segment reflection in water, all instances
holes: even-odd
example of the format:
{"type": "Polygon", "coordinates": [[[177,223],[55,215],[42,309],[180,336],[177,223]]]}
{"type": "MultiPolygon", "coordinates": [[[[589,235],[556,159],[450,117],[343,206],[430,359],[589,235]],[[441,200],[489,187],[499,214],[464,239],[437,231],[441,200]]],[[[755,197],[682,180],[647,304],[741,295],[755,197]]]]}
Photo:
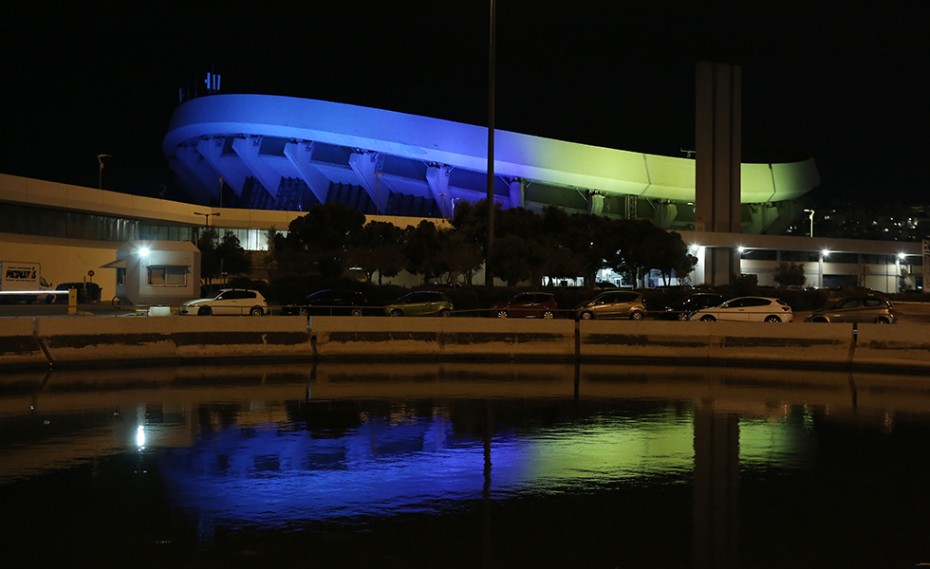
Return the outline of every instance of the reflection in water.
{"type": "MultiPolygon", "coordinates": [[[[889,516],[903,521],[894,533],[897,550],[866,554],[807,520],[821,520],[823,513],[860,520],[857,531],[877,531],[864,512],[889,509],[882,501],[859,499],[856,514],[831,508],[849,508],[848,484],[870,485],[882,471],[872,464],[845,471],[835,465],[876,457],[898,484],[912,454],[927,447],[925,418],[930,415],[930,392],[919,377],[803,371],[540,364],[493,365],[436,363],[403,365],[342,364],[65,371],[0,375],[0,496],[30,510],[25,498],[53,491],[83,493],[89,488],[111,500],[137,485],[154,498],[144,513],[159,527],[134,536],[161,555],[199,555],[200,562],[231,554],[242,560],[241,541],[249,541],[257,560],[286,560],[307,548],[307,542],[280,543],[287,536],[313,537],[315,555],[339,560],[343,566],[377,561],[395,564],[441,558],[446,566],[507,566],[532,560],[543,566],[664,566],[683,563],[701,567],[831,566],[841,558],[851,563],[895,559],[906,565],[930,559],[924,526],[913,527],[909,512],[928,500],[892,496],[909,504],[889,516]],[[815,549],[808,534],[794,535],[794,526],[828,537],[815,549]],[[98,489],[93,481],[106,478],[113,486],[98,489]],[[87,471],[64,484],[55,478],[87,471]],[[843,485],[823,477],[846,477],[843,485]]],[[[95,535],[106,525],[91,511],[80,511],[87,532],[95,535]]],[[[24,543],[21,530],[10,528],[9,545],[24,543]]],[[[86,552],[84,560],[99,560],[100,552],[86,552]]]]}

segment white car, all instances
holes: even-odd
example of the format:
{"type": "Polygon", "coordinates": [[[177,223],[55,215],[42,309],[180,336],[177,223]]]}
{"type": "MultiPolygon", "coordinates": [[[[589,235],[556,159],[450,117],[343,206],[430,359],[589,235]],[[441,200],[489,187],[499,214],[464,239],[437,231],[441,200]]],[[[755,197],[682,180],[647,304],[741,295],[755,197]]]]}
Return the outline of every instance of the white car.
{"type": "Polygon", "coordinates": [[[717,306],[701,309],[691,314],[689,320],[712,322],[718,320],[727,321],[778,322],[793,322],[793,312],[791,307],[781,299],[770,297],[744,296],[732,299],[717,306]]]}
{"type": "Polygon", "coordinates": [[[223,289],[215,297],[198,299],[185,302],[179,308],[179,315],[198,315],[202,316],[215,315],[243,315],[262,316],[269,312],[267,301],[260,292],[248,289],[223,289]]]}

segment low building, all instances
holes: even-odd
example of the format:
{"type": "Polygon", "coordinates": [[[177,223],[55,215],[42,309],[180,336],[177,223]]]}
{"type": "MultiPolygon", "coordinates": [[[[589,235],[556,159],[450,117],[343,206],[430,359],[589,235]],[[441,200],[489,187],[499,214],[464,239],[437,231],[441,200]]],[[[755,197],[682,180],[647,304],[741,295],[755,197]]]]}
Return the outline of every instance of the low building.
{"type": "Polygon", "coordinates": [[[132,241],[125,244],[116,251],[116,259],[102,267],[115,269],[115,293],[120,302],[133,305],[156,305],[175,306],[185,301],[200,296],[201,253],[195,245],[188,241],[132,241]]]}

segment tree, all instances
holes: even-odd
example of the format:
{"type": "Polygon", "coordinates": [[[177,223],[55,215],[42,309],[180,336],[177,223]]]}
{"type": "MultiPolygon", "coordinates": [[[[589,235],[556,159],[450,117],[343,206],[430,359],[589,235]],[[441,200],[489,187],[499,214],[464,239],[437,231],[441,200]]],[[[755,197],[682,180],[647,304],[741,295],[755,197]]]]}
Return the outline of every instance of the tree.
{"type": "Polygon", "coordinates": [[[428,283],[430,279],[439,275],[442,271],[439,255],[440,245],[440,240],[436,226],[429,221],[423,220],[416,227],[408,226],[405,230],[405,246],[406,268],[408,272],[422,275],[424,283],[428,283]]]}
{"type": "Polygon", "coordinates": [[[602,216],[587,214],[568,214],[559,208],[548,207],[543,210],[540,234],[545,235],[544,245],[550,252],[548,271],[552,276],[575,278],[579,275],[583,277],[587,286],[593,286],[597,271],[605,266],[605,261],[615,249],[611,232],[610,220],[602,216]]]}
{"type": "Polygon", "coordinates": [[[243,249],[237,236],[229,230],[219,240],[217,229],[211,228],[206,230],[200,235],[197,245],[201,252],[201,277],[207,284],[211,284],[214,278],[226,275],[248,275],[252,269],[252,264],[249,254],[243,249]]]}
{"type": "Polygon", "coordinates": [[[663,278],[663,284],[668,287],[673,276],[683,279],[692,271],[697,262],[697,258],[689,254],[687,246],[678,233],[659,229],[655,234],[656,242],[653,251],[654,257],[653,268],[659,270],[663,278]]]}
{"type": "Polygon", "coordinates": [[[232,231],[227,231],[218,245],[217,252],[220,258],[220,274],[239,275],[247,275],[251,273],[252,269],[252,262],[249,254],[241,245],[239,238],[232,231]]]}
{"type": "Polygon", "coordinates": [[[202,284],[211,284],[214,277],[218,276],[219,272],[219,259],[216,250],[216,244],[218,237],[217,229],[207,228],[198,235],[197,246],[201,254],[201,274],[200,276],[202,284]]]}
{"type": "Polygon", "coordinates": [[[521,281],[528,280],[532,274],[530,246],[531,242],[518,235],[508,234],[497,239],[491,258],[492,264],[496,267],[495,276],[505,282],[508,287],[514,287],[521,281]]]}
{"type": "Polygon", "coordinates": [[[583,272],[583,264],[581,259],[575,255],[573,244],[568,241],[567,230],[569,223],[569,214],[560,208],[553,206],[548,206],[543,209],[540,219],[539,237],[538,242],[544,252],[541,274],[558,279],[563,278],[574,279],[583,272]]]}
{"type": "Polygon", "coordinates": [[[378,284],[382,285],[382,276],[392,277],[397,275],[404,267],[406,260],[404,253],[404,231],[392,223],[379,221],[372,221],[364,226],[353,243],[348,258],[352,265],[361,267],[365,273],[367,281],[371,283],[374,272],[379,272],[378,284]]]}
{"type": "Polygon", "coordinates": [[[450,230],[438,232],[438,237],[440,238],[439,265],[444,271],[446,283],[450,285],[455,283],[461,276],[467,284],[471,286],[474,274],[484,261],[484,256],[480,245],[458,231],[450,230]]]}
{"type": "Polygon", "coordinates": [[[774,276],[774,281],[781,286],[803,286],[806,282],[806,277],[804,273],[804,268],[803,264],[790,262],[781,261],[776,269],[774,276]]]}
{"type": "Polygon", "coordinates": [[[298,273],[317,273],[325,277],[339,277],[345,271],[350,244],[356,241],[364,226],[365,216],[351,208],[340,204],[324,204],[313,207],[307,214],[292,221],[289,226],[289,233],[285,239],[275,239],[275,255],[280,267],[287,267],[290,271],[298,273]]]}
{"type": "Polygon", "coordinates": [[[651,251],[656,234],[653,230],[657,228],[647,221],[639,220],[619,220],[612,223],[612,229],[615,237],[614,248],[609,258],[609,265],[616,271],[635,284],[638,284],[653,265],[653,256],[651,251]]]}

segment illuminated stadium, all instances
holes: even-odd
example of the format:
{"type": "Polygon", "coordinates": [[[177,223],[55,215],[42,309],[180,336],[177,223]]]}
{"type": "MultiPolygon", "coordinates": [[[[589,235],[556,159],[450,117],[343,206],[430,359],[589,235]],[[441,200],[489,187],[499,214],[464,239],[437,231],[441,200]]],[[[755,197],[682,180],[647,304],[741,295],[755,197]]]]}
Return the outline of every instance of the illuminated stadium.
{"type": "MultiPolygon", "coordinates": [[[[163,142],[163,150],[178,178],[195,199],[212,206],[264,210],[304,211],[319,203],[342,203],[366,214],[450,219],[459,201],[475,202],[487,196],[487,127],[331,102],[262,95],[213,95],[189,100],[176,109],[163,142]]],[[[689,157],[669,157],[599,147],[497,130],[494,149],[495,199],[503,208],[522,207],[537,211],[550,204],[574,212],[588,212],[612,217],[648,219],[660,227],[678,230],[694,230],[695,160],[689,157]]],[[[800,198],[819,184],[819,176],[812,158],[801,162],[741,164],[741,230],[748,233],[778,233],[801,214],[800,198]]]]}
{"type": "MultiPolygon", "coordinates": [[[[176,109],[163,140],[163,150],[173,171],[193,199],[186,203],[0,174],[0,258],[41,263],[44,277],[53,283],[79,281],[92,275],[108,294],[117,289],[117,271],[112,268],[120,248],[133,241],[192,241],[204,225],[235,235],[247,251],[266,251],[268,231],[286,231],[291,222],[319,203],[341,203],[366,214],[366,219],[388,221],[405,228],[427,218],[447,227],[457,203],[482,201],[487,195],[487,127],[336,103],[263,95],[212,95],[187,100],[176,109]]],[[[739,203],[733,202],[734,219],[717,228],[698,222],[696,193],[698,160],[617,150],[497,130],[495,134],[495,200],[502,208],[523,207],[536,212],[553,205],[572,213],[585,212],[621,219],[646,219],[658,226],[679,232],[698,260],[689,281],[696,285],[729,280],[730,274],[755,274],[760,285],[771,285],[779,262],[802,263],[807,281],[814,286],[856,285],[889,292],[916,287],[924,271],[921,244],[785,234],[785,228],[805,215],[806,195],[820,183],[814,160],[777,163],[739,163],[739,203]],[[713,257],[721,251],[732,251],[733,264],[721,264],[713,257]]]]}

